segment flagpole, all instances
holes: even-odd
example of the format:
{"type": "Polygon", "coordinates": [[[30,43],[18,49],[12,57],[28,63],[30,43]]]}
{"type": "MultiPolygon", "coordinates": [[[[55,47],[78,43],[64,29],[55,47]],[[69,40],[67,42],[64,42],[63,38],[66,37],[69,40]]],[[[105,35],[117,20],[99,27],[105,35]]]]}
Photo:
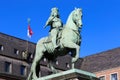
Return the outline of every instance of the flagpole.
{"type": "Polygon", "coordinates": [[[28,31],[28,27],[30,24],[30,18],[27,19],[28,24],[27,29],[27,44],[25,54],[26,52],[26,60],[29,53],[28,50],[29,52],[28,48],[29,50],[29,42],[28,31]]]}

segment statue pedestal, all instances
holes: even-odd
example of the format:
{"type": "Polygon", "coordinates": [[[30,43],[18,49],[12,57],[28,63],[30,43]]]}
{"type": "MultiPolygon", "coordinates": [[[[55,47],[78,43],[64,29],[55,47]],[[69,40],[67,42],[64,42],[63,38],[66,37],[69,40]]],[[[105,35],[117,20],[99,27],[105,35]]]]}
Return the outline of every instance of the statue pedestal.
{"type": "Polygon", "coordinates": [[[66,71],[65,71],[54,74],[49,75],[44,77],[39,78],[36,80],[98,80],[100,79],[96,78],[95,74],[81,70],[77,69],[71,69],[66,71]]]}

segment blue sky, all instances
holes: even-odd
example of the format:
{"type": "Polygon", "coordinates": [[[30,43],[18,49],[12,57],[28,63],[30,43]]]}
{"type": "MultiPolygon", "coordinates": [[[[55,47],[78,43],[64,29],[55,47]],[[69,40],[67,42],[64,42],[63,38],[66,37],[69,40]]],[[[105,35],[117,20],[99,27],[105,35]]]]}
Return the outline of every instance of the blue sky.
{"type": "Polygon", "coordinates": [[[78,7],[82,8],[83,12],[83,17],[82,22],[83,20],[82,37],[82,42],[80,52],[80,57],[83,57],[94,54],[111,49],[115,48],[120,47],[120,0],[0,0],[0,32],[13,36],[26,40],[27,38],[27,18],[31,18],[31,27],[34,33],[30,41],[36,43],[40,38],[48,35],[49,27],[48,27],[45,29],[43,29],[43,27],[50,14],[50,11],[52,7],[58,7],[59,9],[60,15],[63,22],[65,25],[68,16],[71,11],[74,10],[74,7],[78,7]]]}

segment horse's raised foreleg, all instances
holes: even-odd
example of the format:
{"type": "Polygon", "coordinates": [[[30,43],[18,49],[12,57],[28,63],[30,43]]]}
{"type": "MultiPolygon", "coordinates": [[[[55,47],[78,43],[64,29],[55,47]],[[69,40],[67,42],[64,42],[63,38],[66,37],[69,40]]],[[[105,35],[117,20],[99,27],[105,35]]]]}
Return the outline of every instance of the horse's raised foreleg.
{"type": "Polygon", "coordinates": [[[75,61],[76,62],[79,58],[79,50],[80,48],[77,44],[76,47],[76,53],[72,53],[74,54],[72,55],[76,54],[74,55],[76,56],[71,56],[73,57],[72,60],[72,68],[74,68],[75,61]]]}
{"type": "Polygon", "coordinates": [[[73,55],[72,58],[73,56],[72,61],[72,68],[74,68],[74,64],[79,58],[79,52],[80,46],[72,42],[68,41],[66,42],[64,42],[64,47],[68,47],[69,48],[77,50],[71,54],[73,54],[73,55]]]}

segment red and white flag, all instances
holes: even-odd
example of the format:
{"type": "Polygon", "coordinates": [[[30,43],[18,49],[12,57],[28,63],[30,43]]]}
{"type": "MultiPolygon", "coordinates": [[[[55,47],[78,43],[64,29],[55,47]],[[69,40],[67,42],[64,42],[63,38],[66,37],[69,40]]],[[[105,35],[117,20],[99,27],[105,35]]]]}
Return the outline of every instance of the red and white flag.
{"type": "Polygon", "coordinates": [[[28,26],[28,30],[27,34],[30,39],[33,33],[32,29],[30,27],[30,23],[28,26]]]}

